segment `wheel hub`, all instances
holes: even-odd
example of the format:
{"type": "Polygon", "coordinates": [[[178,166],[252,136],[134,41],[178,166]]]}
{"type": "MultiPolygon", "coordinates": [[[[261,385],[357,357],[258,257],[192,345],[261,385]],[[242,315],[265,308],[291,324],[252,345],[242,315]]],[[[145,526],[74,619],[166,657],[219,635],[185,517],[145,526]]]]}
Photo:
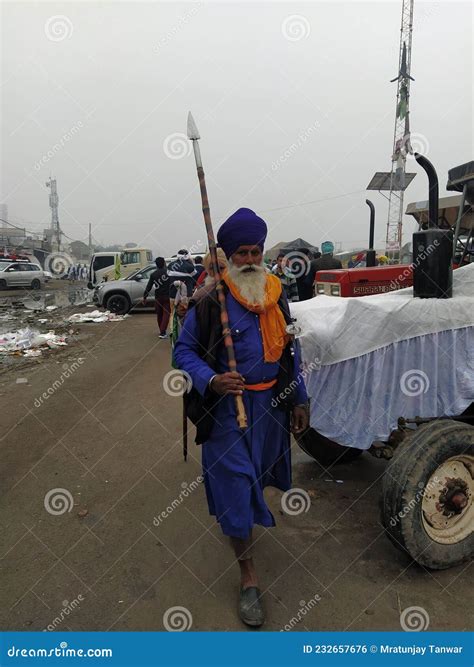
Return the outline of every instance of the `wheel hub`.
{"type": "Polygon", "coordinates": [[[473,503],[474,487],[473,477],[474,467],[474,460],[472,456],[466,455],[458,455],[443,462],[434,472],[425,486],[422,503],[422,516],[424,528],[433,540],[442,544],[453,544],[461,541],[467,537],[473,529],[474,519],[474,507],[473,503]]]}

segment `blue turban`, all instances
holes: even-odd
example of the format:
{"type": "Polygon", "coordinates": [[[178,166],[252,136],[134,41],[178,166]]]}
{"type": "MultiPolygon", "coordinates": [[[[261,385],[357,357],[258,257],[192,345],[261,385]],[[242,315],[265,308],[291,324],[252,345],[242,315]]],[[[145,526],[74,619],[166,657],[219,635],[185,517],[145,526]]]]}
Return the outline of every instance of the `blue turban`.
{"type": "Polygon", "coordinates": [[[217,237],[218,244],[223,250],[227,258],[234,254],[239,247],[243,245],[254,245],[259,246],[262,252],[267,233],[267,226],[264,220],[257,216],[255,212],[247,208],[240,208],[227,219],[218,230],[217,237]]]}
{"type": "Polygon", "coordinates": [[[334,252],[334,244],[330,241],[326,241],[321,244],[321,248],[322,254],[330,254],[334,252]]]}

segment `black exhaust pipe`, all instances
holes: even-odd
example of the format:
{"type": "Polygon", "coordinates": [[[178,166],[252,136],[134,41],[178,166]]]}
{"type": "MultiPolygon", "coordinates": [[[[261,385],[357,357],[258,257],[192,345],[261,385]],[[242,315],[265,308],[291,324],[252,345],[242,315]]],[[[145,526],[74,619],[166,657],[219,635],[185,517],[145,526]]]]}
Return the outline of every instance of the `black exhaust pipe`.
{"type": "Polygon", "coordinates": [[[452,262],[453,240],[451,230],[443,230],[439,228],[439,189],[437,173],[433,165],[425,156],[415,153],[415,158],[418,163],[425,171],[428,177],[429,188],[428,225],[413,234],[413,296],[420,298],[452,298],[452,262]]]}
{"type": "Polygon", "coordinates": [[[376,252],[374,249],[374,240],[375,218],[375,206],[371,200],[366,199],[366,203],[369,207],[370,211],[369,240],[369,249],[366,254],[366,267],[372,267],[376,266],[376,252]]]}

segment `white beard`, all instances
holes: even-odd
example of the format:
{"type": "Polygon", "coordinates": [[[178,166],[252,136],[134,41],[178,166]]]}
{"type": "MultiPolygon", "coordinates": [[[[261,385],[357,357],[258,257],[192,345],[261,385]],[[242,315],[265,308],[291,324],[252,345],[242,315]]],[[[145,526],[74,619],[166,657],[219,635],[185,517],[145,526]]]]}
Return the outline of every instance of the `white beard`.
{"type": "Polygon", "coordinates": [[[238,288],[242,297],[252,305],[264,306],[265,298],[266,274],[264,267],[260,265],[251,265],[252,271],[244,271],[250,267],[250,265],[245,265],[242,267],[237,267],[229,260],[228,274],[230,278],[238,288]]]}

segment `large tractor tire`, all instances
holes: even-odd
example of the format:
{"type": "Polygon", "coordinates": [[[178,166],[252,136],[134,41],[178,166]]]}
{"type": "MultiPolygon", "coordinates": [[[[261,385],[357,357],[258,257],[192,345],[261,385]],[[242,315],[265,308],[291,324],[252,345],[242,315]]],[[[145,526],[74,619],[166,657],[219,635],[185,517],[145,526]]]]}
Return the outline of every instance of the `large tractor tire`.
{"type": "Polygon", "coordinates": [[[322,435],[317,431],[309,427],[306,431],[297,437],[297,441],[302,450],[316,460],[322,467],[326,468],[331,467],[337,464],[346,463],[353,460],[361,455],[363,450],[340,445],[322,435]]]}
{"type": "Polygon", "coordinates": [[[419,564],[432,569],[443,569],[462,563],[474,555],[474,480],[474,427],[447,419],[432,422],[419,428],[399,446],[384,475],[382,490],[382,522],[392,542],[419,564]]]}

